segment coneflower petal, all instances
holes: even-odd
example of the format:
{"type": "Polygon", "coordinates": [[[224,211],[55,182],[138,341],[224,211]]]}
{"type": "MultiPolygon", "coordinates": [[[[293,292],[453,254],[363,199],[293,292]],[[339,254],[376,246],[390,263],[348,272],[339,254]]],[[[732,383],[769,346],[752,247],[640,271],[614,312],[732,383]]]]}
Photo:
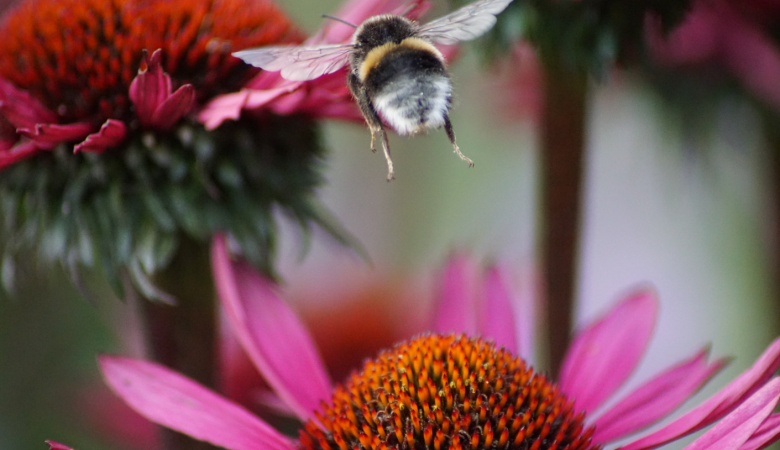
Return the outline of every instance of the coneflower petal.
{"type": "Polygon", "coordinates": [[[155,422],[193,437],[232,450],[295,450],[292,442],[242,407],[220,396],[190,379],[157,364],[128,358],[103,356],[99,358],[100,368],[107,383],[117,395],[140,414],[155,422]]]}

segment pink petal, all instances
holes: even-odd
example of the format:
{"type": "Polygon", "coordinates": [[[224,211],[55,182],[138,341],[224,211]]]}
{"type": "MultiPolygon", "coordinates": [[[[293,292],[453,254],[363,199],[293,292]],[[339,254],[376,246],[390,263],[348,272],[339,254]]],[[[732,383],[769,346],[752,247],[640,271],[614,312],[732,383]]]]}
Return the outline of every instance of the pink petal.
{"type": "Polygon", "coordinates": [[[52,148],[58,144],[64,142],[84,139],[92,130],[92,125],[84,122],[79,122],[65,125],[51,124],[36,124],[32,129],[24,128],[18,129],[17,132],[22,135],[27,137],[43,148],[52,148]]]}
{"type": "Polygon", "coordinates": [[[647,436],[633,442],[623,447],[624,450],[633,450],[654,448],[700,429],[720,419],[752,394],[766,382],[780,366],[780,339],[776,339],[761,356],[752,367],[744,372],[720,391],[700,405],[661,429],[647,436]]]}
{"type": "Polygon", "coordinates": [[[562,391],[575,400],[576,408],[580,410],[593,411],[614,393],[625,381],[635,369],[649,342],[657,318],[658,304],[654,291],[643,289],[632,293],[610,310],[606,316],[577,334],[564,359],[561,371],[560,384],[562,391]]]}
{"type": "Polygon", "coordinates": [[[194,105],[195,99],[195,89],[190,83],[182,86],[160,104],[152,116],[151,125],[156,128],[164,130],[169,128],[175,124],[183,117],[191,111],[194,105]]]}
{"type": "Polygon", "coordinates": [[[780,413],[776,414],[773,414],[767,418],[746,442],[741,446],[739,450],[760,450],[773,443],[780,437],[780,413]]]}
{"type": "Polygon", "coordinates": [[[497,345],[503,346],[513,354],[517,354],[517,336],[515,325],[512,295],[504,278],[505,275],[497,266],[488,269],[485,275],[484,286],[483,313],[479,331],[481,335],[494,340],[497,345]]]}
{"type": "Polygon", "coordinates": [[[728,363],[724,358],[708,365],[707,359],[708,349],[703,349],[691,358],[668,369],[633,391],[593,422],[596,430],[593,436],[593,442],[603,444],[611,442],[640,430],[666,417],[702,387],[710,378],[728,363]]]}
{"type": "Polygon", "coordinates": [[[223,122],[230,119],[237,120],[240,116],[242,110],[246,102],[249,91],[245,89],[236,93],[221,95],[216,97],[204,106],[198,114],[198,120],[204,125],[207,130],[212,130],[218,127],[223,122]]]}
{"type": "Polygon", "coordinates": [[[170,78],[163,70],[161,64],[162,53],[161,49],[157,49],[150,58],[144,52],[144,59],[147,65],[146,71],[139,70],[138,74],[132,82],[129,91],[129,96],[135,107],[136,113],[141,123],[145,126],[151,126],[153,119],[153,115],[158,108],[171,94],[172,87],[170,78]]]}
{"type": "Polygon", "coordinates": [[[70,447],[60,443],[51,440],[47,440],[44,442],[50,446],[50,450],[75,450],[70,447]]]}
{"type": "Polygon", "coordinates": [[[41,148],[31,141],[26,140],[5,151],[0,151],[0,169],[7,167],[28,158],[42,150],[41,148]]]}
{"type": "Polygon", "coordinates": [[[433,323],[433,330],[441,334],[454,333],[463,333],[474,336],[477,331],[476,317],[474,268],[469,258],[461,254],[451,256],[445,267],[441,282],[439,296],[433,323]]]}
{"type": "Polygon", "coordinates": [[[131,407],[150,420],[198,439],[232,450],[295,450],[293,443],[242,407],[222,397],[189,379],[157,364],[128,358],[103,356],[99,360],[100,367],[107,384],[131,407]]]}
{"type": "MultiPolygon", "coordinates": [[[[334,16],[353,24],[358,25],[371,16],[387,13],[400,14],[408,11],[407,17],[415,19],[431,6],[428,1],[414,0],[350,0],[341,6],[334,16]]],[[[337,43],[349,41],[355,29],[337,22],[332,24],[326,24],[320,32],[307,41],[307,43],[337,43]]]]}
{"type": "Polygon", "coordinates": [[[722,420],[692,443],[684,448],[684,450],[737,450],[750,438],[772,412],[780,399],[780,378],[774,378],[722,420]]]}
{"type": "Polygon", "coordinates": [[[101,153],[107,149],[115,146],[119,144],[125,139],[127,131],[125,124],[120,121],[112,119],[108,119],[97,133],[90,134],[82,143],[78,144],[74,147],[74,152],[84,152],[101,153]]]}
{"type": "Polygon", "coordinates": [[[302,420],[308,420],[321,401],[330,399],[332,386],[323,363],[307,330],[287,304],[274,293],[276,286],[269,280],[261,276],[247,262],[230,260],[224,238],[220,236],[214,239],[212,251],[212,265],[219,295],[233,332],[269,384],[276,392],[302,420]]]}
{"type": "Polygon", "coordinates": [[[39,123],[54,123],[58,122],[58,118],[56,114],[45,107],[29,93],[19,89],[11,83],[0,77],[0,111],[11,124],[16,128],[32,128],[39,123]]]}

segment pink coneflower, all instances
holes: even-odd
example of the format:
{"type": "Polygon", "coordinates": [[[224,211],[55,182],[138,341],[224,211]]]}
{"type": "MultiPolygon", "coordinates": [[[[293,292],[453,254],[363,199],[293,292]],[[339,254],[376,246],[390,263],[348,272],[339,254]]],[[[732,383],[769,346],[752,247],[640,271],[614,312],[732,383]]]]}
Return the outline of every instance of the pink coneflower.
{"type": "MultiPolygon", "coordinates": [[[[244,255],[267,273],[273,273],[277,211],[285,213],[305,230],[317,223],[337,235],[337,228],[328,223],[314,194],[321,181],[323,151],[316,118],[359,116],[342,80],[326,78],[290,87],[274,74],[265,74],[232,56],[233,52],[251,47],[301,43],[305,38],[272,0],[24,0],[4,13],[0,25],[0,185],[2,234],[8,243],[0,246],[3,283],[13,279],[13,258],[34,250],[44,259],[63,263],[78,284],[82,268],[100,267],[120,294],[129,278],[144,297],[172,301],[148,279],[169,266],[185,242],[201,243],[207,250],[211,237],[218,232],[229,233],[246,251],[244,255]],[[228,123],[210,113],[221,100],[250,91],[228,123]],[[210,117],[204,125],[198,116],[210,117]]],[[[392,11],[407,3],[400,0],[369,0],[344,12],[346,20],[362,21],[362,15],[392,11]]],[[[348,27],[340,24],[315,38],[338,40],[348,27]]]]}
{"type": "Polygon", "coordinates": [[[699,0],[692,2],[692,8],[682,23],[670,32],[652,19],[648,20],[647,39],[651,54],[656,63],[664,67],[700,70],[704,75],[726,73],[740,81],[751,94],[774,109],[780,108],[780,84],[776,82],[780,77],[780,48],[772,35],[771,26],[780,18],[780,3],[769,0],[720,0],[706,1],[699,0]]]}
{"type": "MultiPolygon", "coordinates": [[[[243,262],[231,261],[221,240],[213,248],[213,262],[223,304],[238,339],[286,407],[305,424],[294,442],[243,408],[168,369],[145,361],[106,356],[100,358],[100,367],[110,387],[132,407],[150,420],[227,449],[321,450],[380,449],[592,449],[607,445],[665,419],[725,364],[723,360],[708,362],[706,349],[665,370],[598,415],[590,415],[605,403],[632,373],[647,346],[657,314],[657,302],[652,291],[641,290],[627,296],[600,319],[578,332],[568,353],[559,380],[555,384],[505,348],[496,346],[492,341],[460,335],[426,334],[399,344],[367,362],[344,382],[334,388],[307,332],[293,312],[275,293],[276,287],[243,262]]],[[[780,416],[771,414],[780,397],[780,379],[771,377],[780,364],[779,339],[745,372],[712,397],[659,430],[630,440],[623,448],[631,450],[655,448],[717,422],[715,426],[687,447],[691,449],[706,448],[752,450],[762,448],[775,440],[780,430],[780,416]]],[[[464,280],[453,277],[446,281],[440,311],[451,313],[438,324],[456,328],[471,320],[477,331],[513,329],[512,315],[488,313],[505,308],[509,295],[498,278],[487,276],[484,283],[481,321],[449,309],[468,302],[455,287],[464,280]]]]}

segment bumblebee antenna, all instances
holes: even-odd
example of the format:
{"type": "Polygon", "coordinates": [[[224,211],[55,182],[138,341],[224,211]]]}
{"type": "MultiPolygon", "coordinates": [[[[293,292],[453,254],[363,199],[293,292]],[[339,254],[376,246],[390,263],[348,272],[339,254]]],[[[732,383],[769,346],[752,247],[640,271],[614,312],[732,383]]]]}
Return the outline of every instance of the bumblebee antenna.
{"type": "Polygon", "coordinates": [[[344,20],[331,15],[325,14],[323,14],[322,17],[337,21],[357,29],[357,26],[351,23],[344,20]]]}

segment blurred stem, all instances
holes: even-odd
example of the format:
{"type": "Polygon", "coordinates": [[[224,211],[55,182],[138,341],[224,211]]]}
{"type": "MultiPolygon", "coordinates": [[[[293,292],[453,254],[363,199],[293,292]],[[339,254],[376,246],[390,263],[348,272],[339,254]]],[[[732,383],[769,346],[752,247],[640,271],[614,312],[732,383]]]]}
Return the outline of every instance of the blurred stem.
{"type": "MultiPolygon", "coordinates": [[[[774,208],[773,215],[774,225],[773,248],[773,255],[770,255],[771,261],[771,267],[774,283],[771,287],[774,291],[775,305],[775,310],[780,311],[780,274],[780,129],[777,117],[774,113],[765,113],[764,123],[765,133],[768,143],[769,156],[771,163],[771,181],[774,192],[774,208]]],[[[775,327],[780,326],[780,317],[775,317],[774,323],[775,327]]]]}
{"type": "Polygon", "coordinates": [[[542,253],[546,302],[549,359],[551,375],[557,378],[566,349],[570,342],[580,239],[580,225],[585,138],[584,133],[587,85],[586,74],[565,69],[556,64],[547,64],[545,68],[544,97],[541,132],[542,196],[542,253]]]}
{"type": "MultiPolygon", "coordinates": [[[[216,317],[215,290],[211,273],[209,243],[198,243],[183,237],[181,244],[175,256],[167,267],[155,273],[153,280],[157,287],[177,299],[177,305],[173,306],[147,299],[141,299],[140,308],[145,320],[145,342],[149,358],[191,378],[205,386],[214,389],[216,385],[216,317]]],[[[165,450],[203,450],[216,448],[206,443],[195,440],[163,427],[160,432],[165,450]]]]}

